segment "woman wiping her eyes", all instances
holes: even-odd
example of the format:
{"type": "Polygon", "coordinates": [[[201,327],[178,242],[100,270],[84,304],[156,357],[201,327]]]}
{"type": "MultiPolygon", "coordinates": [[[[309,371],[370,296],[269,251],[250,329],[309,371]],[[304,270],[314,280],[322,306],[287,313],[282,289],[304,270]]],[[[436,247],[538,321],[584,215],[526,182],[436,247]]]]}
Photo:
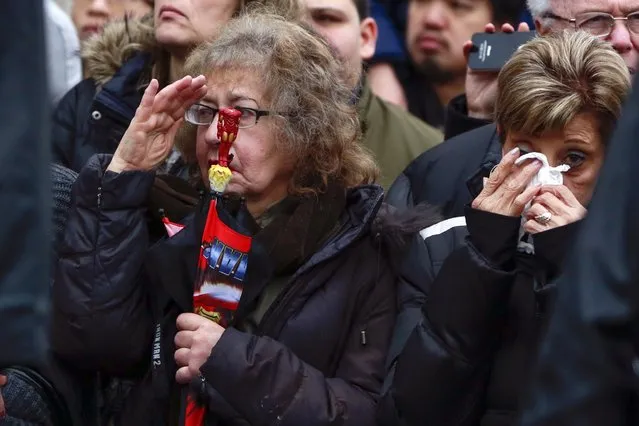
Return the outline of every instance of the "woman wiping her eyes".
{"type": "Polygon", "coordinates": [[[450,426],[508,426],[516,424],[540,338],[550,315],[555,291],[552,281],[559,273],[577,224],[584,218],[605,154],[607,140],[620,114],[623,101],[630,87],[628,70],[623,60],[609,45],[585,33],[577,32],[538,38],[521,47],[499,74],[495,119],[502,143],[503,158],[486,180],[483,189],[467,208],[465,216],[447,220],[421,232],[427,253],[428,275],[416,274],[410,265],[403,272],[403,279],[414,288],[423,289],[420,320],[413,328],[400,322],[396,330],[412,330],[396,354],[391,353],[394,369],[391,387],[383,399],[380,416],[384,425],[391,425],[399,418],[409,425],[450,426]],[[516,161],[527,153],[544,154],[550,168],[564,165],[554,185],[530,185],[543,166],[539,160],[516,161]]]}

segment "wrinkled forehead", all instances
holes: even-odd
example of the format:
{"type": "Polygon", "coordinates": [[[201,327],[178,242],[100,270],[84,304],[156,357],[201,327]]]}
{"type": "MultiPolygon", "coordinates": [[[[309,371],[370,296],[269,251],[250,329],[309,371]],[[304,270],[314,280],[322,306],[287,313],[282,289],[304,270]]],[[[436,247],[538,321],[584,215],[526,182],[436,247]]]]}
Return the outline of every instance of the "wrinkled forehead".
{"type": "Polygon", "coordinates": [[[262,70],[258,68],[248,67],[225,67],[223,68],[213,68],[206,76],[208,89],[206,98],[214,100],[219,97],[232,100],[243,99],[251,99],[255,101],[260,105],[268,101],[267,88],[265,83],[261,76],[262,70]]]}
{"type": "Polygon", "coordinates": [[[572,17],[580,13],[597,11],[609,13],[615,15],[624,15],[631,12],[639,11],[639,0],[552,0],[551,4],[555,13],[561,16],[572,17]]]}

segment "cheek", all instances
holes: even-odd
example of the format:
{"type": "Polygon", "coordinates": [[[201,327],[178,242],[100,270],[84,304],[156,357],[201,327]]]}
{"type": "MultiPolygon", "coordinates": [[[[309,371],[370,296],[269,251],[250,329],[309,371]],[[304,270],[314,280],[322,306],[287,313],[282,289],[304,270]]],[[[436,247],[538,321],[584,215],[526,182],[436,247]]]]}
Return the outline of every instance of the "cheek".
{"type": "Polygon", "coordinates": [[[564,175],[564,184],[575,196],[582,205],[586,205],[590,200],[596,184],[599,170],[599,167],[597,167],[592,164],[581,166],[585,167],[575,173],[568,173],[564,175]]]}
{"type": "Polygon", "coordinates": [[[207,166],[210,150],[210,146],[205,142],[204,132],[201,132],[198,128],[198,132],[196,136],[195,147],[196,160],[200,166],[207,166]]]}

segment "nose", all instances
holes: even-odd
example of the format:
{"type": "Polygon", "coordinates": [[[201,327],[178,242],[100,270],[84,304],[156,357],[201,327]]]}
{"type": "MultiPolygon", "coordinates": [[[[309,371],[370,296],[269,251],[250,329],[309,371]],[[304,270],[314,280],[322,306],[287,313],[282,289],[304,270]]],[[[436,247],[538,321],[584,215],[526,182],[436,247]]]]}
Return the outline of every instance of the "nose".
{"type": "Polygon", "coordinates": [[[434,29],[442,29],[446,26],[446,22],[447,18],[446,8],[442,2],[438,1],[434,1],[425,6],[423,12],[423,23],[427,28],[434,29]]]}
{"type": "Polygon", "coordinates": [[[620,21],[616,21],[610,34],[607,39],[611,43],[613,47],[618,53],[622,55],[632,50],[633,46],[630,33],[627,27],[624,22],[620,21]]]}
{"type": "Polygon", "coordinates": [[[220,114],[216,115],[213,121],[208,127],[205,132],[205,138],[206,142],[210,145],[215,146],[219,145],[220,141],[217,136],[217,131],[218,119],[219,115],[220,114]]]}
{"type": "Polygon", "coordinates": [[[90,4],[88,11],[89,15],[96,16],[104,16],[109,17],[110,13],[108,2],[108,0],[93,0],[90,4]]]}

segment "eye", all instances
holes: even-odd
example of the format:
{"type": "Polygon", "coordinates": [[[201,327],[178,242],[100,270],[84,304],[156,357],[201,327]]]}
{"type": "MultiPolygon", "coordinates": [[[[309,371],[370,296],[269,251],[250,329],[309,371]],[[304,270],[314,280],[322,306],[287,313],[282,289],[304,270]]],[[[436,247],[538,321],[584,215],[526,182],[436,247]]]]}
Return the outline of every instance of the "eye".
{"type": "Polygon", "coordinates": [[[451,0],[449,3],[452,9],[458,11],[468,11],[472,10],[473,6],[466,1],[456,0],[451,0]]]}
{"type": "Polygon", "coordinates": [[[520,152],[520,156],[523,156],[532,152],[534,151],[526,144],[518,144],[517,147],[519,148],[520,152]]]}
{"type": "Polygon", "coordinates": [[[256,123],[257,111],[251,108],[235,106],[235,109],[241,112],[240,123],[241,126],[251,126],[256,123]]]}
{"type": "Polygon", "coordinates": [[[314,14],[313,19],[314,21],[321,24],[331,24],[338,23],[342,21],[338,16],[325,13],[314,14]]]}
{"type": "Polygon", "coordinates": [[[574,151],[576,152],[569,152],[564,159],[563,163],[569,165],[571,168],[571,170],[580,166],[585,161],[586,157],[587,156],[583,153],[574,151]]]}

